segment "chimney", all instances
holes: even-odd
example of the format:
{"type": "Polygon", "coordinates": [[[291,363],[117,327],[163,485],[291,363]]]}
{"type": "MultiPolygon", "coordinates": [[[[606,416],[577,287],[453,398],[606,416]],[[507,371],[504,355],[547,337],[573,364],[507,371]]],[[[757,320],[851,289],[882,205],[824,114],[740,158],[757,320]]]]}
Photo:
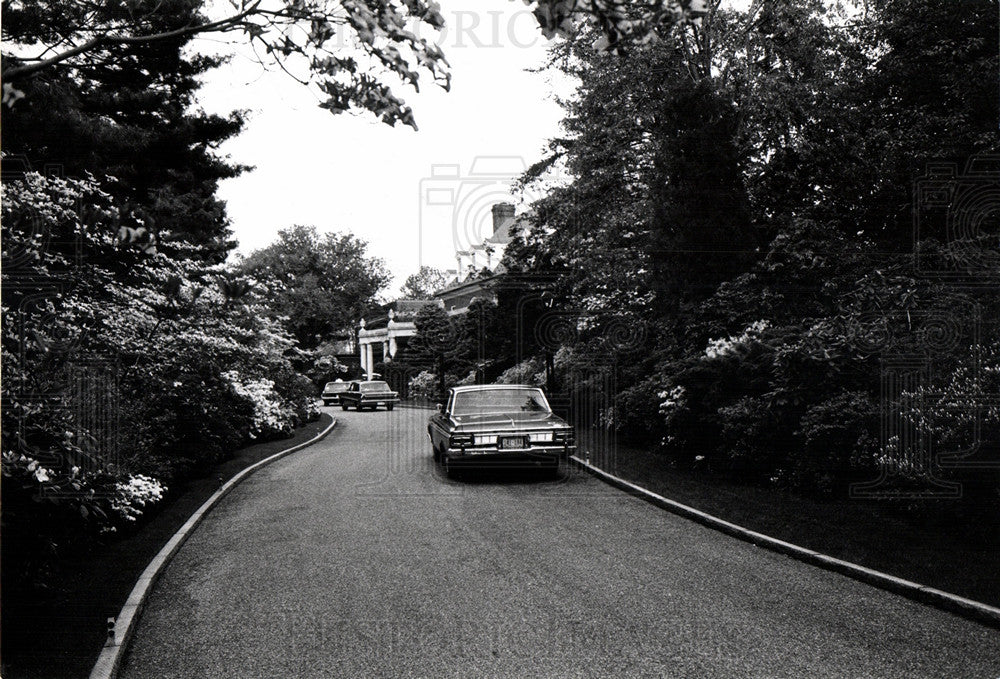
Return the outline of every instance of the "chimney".
{"type": "Polygon", "coordinates": [[[515,212],[515,206],[511,203],[497,203],[492,206],[493,228],[493,234],[499,233],[501,228],[504,223],[514,218],[515,212]]]}

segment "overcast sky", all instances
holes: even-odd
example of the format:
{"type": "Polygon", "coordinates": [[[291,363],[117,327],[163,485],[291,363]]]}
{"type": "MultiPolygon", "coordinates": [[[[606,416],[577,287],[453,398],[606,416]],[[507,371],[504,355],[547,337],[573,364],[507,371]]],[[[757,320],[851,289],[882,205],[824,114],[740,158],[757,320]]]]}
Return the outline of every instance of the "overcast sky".
{"type": "Polygon", "coordinates": [[[317,107],[318,97],[282,74],[265,72],[243,54],[209,75],[200,96],[201,105],[213,113],[245,108],[252,112],[245,131],[220,149],[235,162],[254,165],[256,169],[221,184],[219,195],[225,200],[242,253],[271,243],[278,229],[297,223],[314,225],[322,231],[348,231],[370,242],[372,253],[384,259],[395,276],[390,293],[423,263],[443,269],[455,267],[454,250],[486,235],[490,205],[506,198],[512,176],[541,157],[547,140],[558,133],[561,110],[552,97],[556,88],[565,96],[572,88],[556,74],[528,73],[544,63],[547,44],[523,3],[506,0],[477,0],[475,4],[444,0],[440,4],[449,26],[439,42],[452,66],[452,89],[448,93],[427,84],[420,94],[400,88],[396,91],[414,108],[420,131],[398,125],[393,129],[369,116],[334,115],[317,107]]]}

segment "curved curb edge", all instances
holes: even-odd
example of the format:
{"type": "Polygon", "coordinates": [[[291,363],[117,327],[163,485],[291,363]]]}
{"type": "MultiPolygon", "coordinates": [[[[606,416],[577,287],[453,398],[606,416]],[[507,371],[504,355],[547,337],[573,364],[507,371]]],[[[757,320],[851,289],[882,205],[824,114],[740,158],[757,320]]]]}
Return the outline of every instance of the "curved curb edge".
{"type": "Polygon", "coordinates": [[[1000,608],[994,607],[827,555],[753,531],[657,494],[605,471],[576,456],[570,456],[571,462],[604,482],[661,508],[731,536],[814,565],[818,566],[923,603],[928,604],[993,627],[1000,628],[1000,608]]]}
{"type": "Polygon", "coordinates": [[[267,457],[240,471],[211,495],[171,538],[152,560],[141,574],[115,620],[114,635],[104,646],[90,674],[90,679],[114,679],[117,675],[123,657],[137,625],[139,616],[155,583],[172,558],[189,536],[216,504],[240,483],[257,470],[293,453],[320,441],[328,435],[338,423],[334,417],[332,423],[313,438],[267,457]]]}

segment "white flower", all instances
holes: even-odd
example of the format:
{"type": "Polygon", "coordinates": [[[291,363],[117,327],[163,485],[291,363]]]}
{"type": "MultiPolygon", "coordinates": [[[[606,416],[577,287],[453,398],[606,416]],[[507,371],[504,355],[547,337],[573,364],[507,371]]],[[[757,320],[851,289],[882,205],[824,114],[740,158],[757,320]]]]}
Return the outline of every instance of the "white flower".
{"type": "Polygon", "coordinates": [[[705,357],[711,359],[724,357],[735,353],[741,348],[759,336],[765,329],[769,327],[769,322],[765,320],[760,320],[753,323],[745,329],[741,335],[737,336],[733,336],[723,339],[711,339],[705,351],[705,357]]]}
{"type": "Polygon", "coordinates": [[[111,500],[112,509],[122,518],[128,521],[135,521],[142,513],[142,508],[150,504],[160,501],[166,489],[157,479],[142,475],[130,475],[128,482],[120,482],[116,484],[117,496],[111,500]]]}
{"type": "MultiPolygon", "coordinates": [[[[40,483],[48,482],[52,479],[49,474],[49,470],[39,466],[34,471],[34,476],[36,480],[40,483]]],[[[33,463],[37,465],[37,462],[33,463]]]]}
{"type": "Polygon", "coordinates": [[[222,374],[230,383],[236,392],[254,404],[253,424],[249,434],[251,438],[256,438],[263,434],[290,431],[294,423],[295,414],[293,409],[284,404],[280,396],[275,389],[273,380],[261,379],[242,382],[237,371],[229,371],[222,374]]]}
{"type": "Polygon", "coordinates": [[[667,391],[661,391],[658,395],[661,400],[659,410],[660,414],[664,415],[668,420],[679,410],[685,406],[685,391],[684,387],[678,385],[667,391]]]}

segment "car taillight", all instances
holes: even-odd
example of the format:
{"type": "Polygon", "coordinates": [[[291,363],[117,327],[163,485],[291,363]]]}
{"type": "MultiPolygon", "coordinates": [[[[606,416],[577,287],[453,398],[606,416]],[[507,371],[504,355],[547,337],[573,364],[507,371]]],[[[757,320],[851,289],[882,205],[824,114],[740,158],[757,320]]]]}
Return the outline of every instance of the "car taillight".
{"type": "Polygon", "coordinates": [[[471,434],[452,434],[450,438],[450,446],[461,446],[472,445],[474,441],[474,436],[471,434]]]}
{"type": "Polygon", "coordinates": [[[572,444],[575,442],[575,432],[572,430],[555,431],[553,439],[556,443],[572,444]]]}

